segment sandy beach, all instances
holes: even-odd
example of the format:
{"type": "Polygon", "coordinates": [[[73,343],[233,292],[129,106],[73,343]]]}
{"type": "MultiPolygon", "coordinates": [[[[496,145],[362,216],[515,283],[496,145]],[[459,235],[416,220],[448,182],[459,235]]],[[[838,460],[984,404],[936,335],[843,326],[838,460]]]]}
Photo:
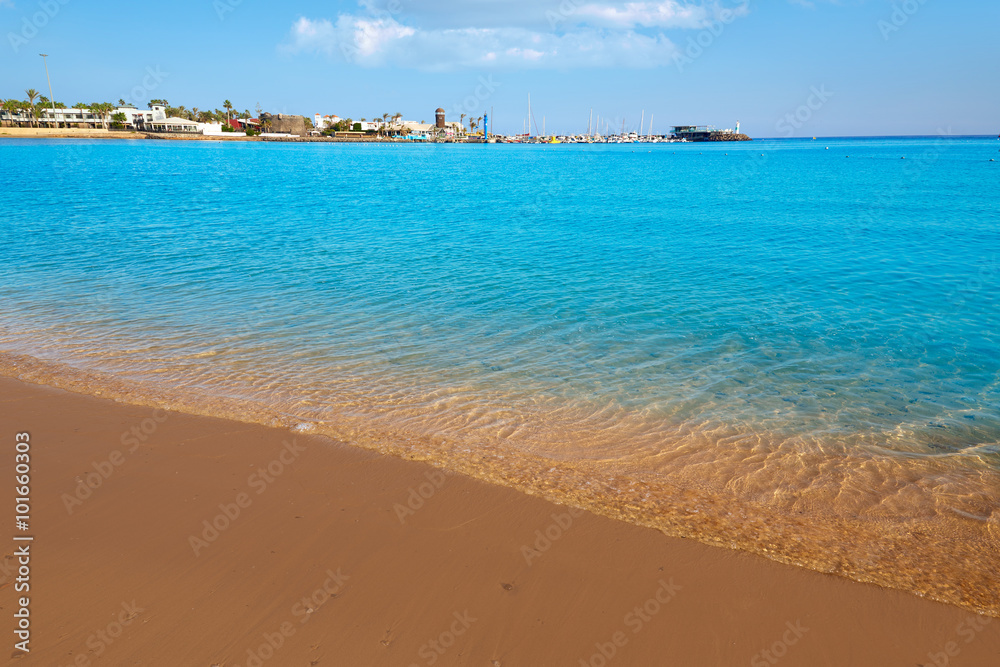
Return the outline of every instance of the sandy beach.
{"type": "Polygon", "coordinates": [[[189,135],[160,133],[154,134],[144,132],[78,128],[40,128],[0,127],[0,138],[9,139],[64,139],[68,138],[85,139],[140,139],[161,138],[175,140],[240,141],[260,141],[260,137],[250,137],[240,133],[229,133],[233,136],[207,136],[200,134],[189,135]]]}
{"type": "MultiPolygon", "coordinates": [[[[0,380],[5,476],[13,478],[15,434],[31,434],[30,655],[21,654],[8,630],[10,664],[251,666],[258,665],[482,665],[487,667],[529,665],[872,665],[993,665],[1000,650],[1000,626],[991,619],[928,600],[659,534],[409,461],[386,457],[316,436],[127,405],[4,378],[0,380]]],[[[2,604],[8,629],[14,621],[14,542],[8,541],[4,559],[2,604]]],[[[3,520],[14,535],[13,510],[3,520]]]]}
{"type": "Polygon", "coordinates": [[[228,141],[312,143],[388,143],[404,145],[411,145],[418,142],[382,137],[346,138],[303,136],[286,137],[278,136],[263,137],[259,136],[248,136],[241,132],[226,133],[221,135],[207,135],[195,133],[123,131],[81,128],[20,128],[0,127],[0,139],[92,139],[195,141],[228,141]]]}

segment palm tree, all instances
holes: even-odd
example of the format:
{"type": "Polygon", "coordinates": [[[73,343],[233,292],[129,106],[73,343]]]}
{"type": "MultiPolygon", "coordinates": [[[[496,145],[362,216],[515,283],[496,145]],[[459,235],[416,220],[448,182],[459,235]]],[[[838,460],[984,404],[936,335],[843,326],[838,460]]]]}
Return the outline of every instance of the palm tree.
{"type": "Polygon", "coordinates": [[[224,103],[223,107],[226,109],[227,113],[227,124],[230,119],[230,113],[233,108],[233,106],[231,102],[227,99],[224,103]]]}
{"type": "Polygon", "coordinates": [[[198,107],[192,107],[191,110],[191,115],[193,120],[197,120],[199,116],[200,111],[198,107]]]}
{"type": "Polygon", "coordinates": [[[100,116],[103,128],[107,131],[109,117],[111,113],[115,108],[113,104],[109,102],[96,103],[98,104],[91,105],[92,110],[96,111],[100,116]]]}
{"type": "Polygon", "coordinates": [[[96,113],[100,116],[103,128],[107,131],[109,116],[116,106],[107,102],[102,103],[95,103],[90,106],[92,112],[96,113]]]}
{"type": "Polygon", "coordinates": [[[464,118],[465,120],[467,114],[463,113],[461,113],[460,116],[460,124],[463,128],[464,130],[464,118]]]}
{"type": "Polygon", "coordinates": [[[120,98],[119,99],[117,104],[118,108],[122,108],[126,107],[126,103],[124,99],[120,98]]]}
{"type": "Polygon", "coordinates": [[[483,119],[483,116],[478,116],[476,124],[478,128],[482,123],[483,119]]]}
{"type": "MultiPolygon", "coordinates": [[[[30,106],[30,114],[32,119],[34,119],[34,111],[35,101],[40,95],[34,88],[30,88],[25,91],[26,96],[27,95],[30,106]]],[[[37,120],[34,125],[37,127],[37,120]]]]}
{"type": "Polygon", "coordinates": [[[14,125],[14,120],[13,116],[17,109],[20,103],[16,100],[12,99],[2,100],[0,104],[0,108],[9,113],[8,124],[12,128],[14,125]]]}

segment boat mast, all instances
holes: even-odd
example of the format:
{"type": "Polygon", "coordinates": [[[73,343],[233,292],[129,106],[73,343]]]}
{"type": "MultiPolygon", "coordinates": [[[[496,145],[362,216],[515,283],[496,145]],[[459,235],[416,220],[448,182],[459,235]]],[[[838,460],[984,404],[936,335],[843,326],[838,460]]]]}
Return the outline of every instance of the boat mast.
{"type": "Polygon", "coordinates": [[[637,136],[642,136],[643,132],[644,122],[644,110],[642,110],[639,135],[637,136]]]}
{"type": "Polygon", "coordinates": [[[531,111],[530,97],[530,93],[528,93],[528,106],[527,129],[527,133],[530,138],[531,124],[532,120],[531,111]]]}
{"type": "Polygon", "coordinates": [[[591,137],[591,133],[593,125],[593,110],[591,107],[590,113],[590,117],[588,123],[588,129],[587,133],[588,137],[591,137]]]}
{"type": "Polygon", "coordinates": [[[651,117],[650,124],[647,129],[647,138],[651,137],[652,135],[652,129],[653,117],[654,115],[651,111],[651,117]]]}

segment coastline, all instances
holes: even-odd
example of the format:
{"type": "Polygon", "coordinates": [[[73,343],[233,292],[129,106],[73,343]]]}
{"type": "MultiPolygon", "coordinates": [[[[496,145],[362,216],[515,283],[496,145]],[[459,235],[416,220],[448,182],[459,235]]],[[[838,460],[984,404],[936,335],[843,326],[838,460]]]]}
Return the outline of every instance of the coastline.
{"type": "Polygon", "coordinates": [[[603,664],[601,659],[620,664],[662,664],[664,654],[680,664],[773,664],[762,652],[781,657],[782,665],[843,665],[927,664],[943,654],[951,665],[988,665],[1000,650],[1000,627],[987,617],[897,591],[859,583],[680,538],[576,510],[424,464],[378,454],[318,436],[119,403],[1,377],[4,438],[25,430],[31,434],[34,556],[32,589],[33,659],[43,664],[72,664],[80,655],[121,664],[321,664],[452,665],[603,664]],[[121,617],[118,637],[99,633],[121,617]]]}
{"type": "Polygon", "coordinates": [[[156,133],[136,131],[120,131],[70,128],[65,129],[29,128],[13,128],[1,127],[0,132],[0,139],[91,139],[114,140],[157,140],[180,141],[225,141],[311,143],[371,143],[416,144],[420,142],[382,138],[374,138],[290,137],[270,137],[250,136],[235,132],[222,135],[186,134],[174,133],[156,133]]]}
{"type": "MultiPolygon", "coordinates": [[[[666,478],[657,486],[624,484],[603,468],[578,461],[568,465],[540,452],[514,446],[484,431],[471,440],[455,437],[446,427],[413,431],[382,414],[345,411],[316,420],[278,406],[241,398],[189,390],[11,353],[0,353],[0,376],[151,409],[165,408],[191,415],[326,437],[361,449],[413,461],[419,461],[551,502],[583,508],[603,517],[711,546],[759,556],[779,563],[904,592],[990,616],[998,616],[991,556],[996,551],[992,526],[935,521],[911,510],[903,519],[841,515],[832,519],[821,511],[836,504],[838,490],[814,495],[806,506],[787,505],[774,509],[733,494],[707,492],[696,474],[702,461],[697,458],[679,461],[674,478],[666,478]]],[[[919,476],[899,469],[887,478],[915,485],[933,471],[923,470],[919,476]]],[[[796,466],[813,471],[809,483],[816,485],[820,462],[797,458],[796,466]]],[[[837,461],[847,470],[864,469],[861,462],[843,455],[837,461]]],[[[981,514],[985,496],[974,495],[968,510],[981,514]]],[[[586,437],[586,432],[558,430],[571,441],[586,437]]],[[[796,494],[794,483],[782,482],[782,493],[796,494]]],[[[726,460],[719,458],[715,465],[725,472],[726,460]]],[[[732,471],[722,473],[732,480],[732,471]]]]}

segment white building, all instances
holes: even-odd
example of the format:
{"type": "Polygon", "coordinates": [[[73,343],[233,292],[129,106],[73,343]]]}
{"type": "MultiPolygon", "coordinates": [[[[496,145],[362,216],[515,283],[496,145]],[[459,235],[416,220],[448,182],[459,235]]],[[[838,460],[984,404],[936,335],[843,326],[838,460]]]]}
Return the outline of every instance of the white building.
{"type": "Polygon", "coordinates": [[[435,124],[421,123],[414,121],[402,121],[401,128],[408,131],[408,138],[416,140],[425,140],[430,138],[433,134],[435,128],[435,124]]]}
{"type": "Polygon", "coordinates": [[[134,129],[143,129],[146,125],[155,121],[162,121],[166,120],[166,107],[159,105],[154,105],[148,110],[140,110],[135,107],[122,107],[115,109],[112,113],[113,115],[121,113],[125,115],[125,125],[134,129]]]}
{"type": "Polygon", "coordinates": [[[321,116],[319,113],[315,114],[313,123],[316,130],[322,130],[334,125],[342,120],[338,115],[332,115],[321,116]]]}
{"type": "Polygon", "coordinates": [[[0,123],[6,123],[9,125],[15,125],[19,126],[32,124],[34,120],[30,114],[26,110],[21,110],[15,113],[9,111],[5,109],[0,109],[0,123]]]}
{"type": "Polygon", "coordinates": [[[89,109],[71,108],[73,109],[59,108],[56,109],[46,108],[41,110],[37,120],[42,125],[50,125],[61,124],[66,127],[77,126],[102,127],[103,123],[101,115],[93,112],[89,109]]]}
{"type": "Polygon", "coordinates": [[[221,122],[214,122],[210,123],[197,123],[197,130],[207,136],[221,136],[224,134],[222,129],[223,123],[221,122]]]}
{"type": "Polygon", "coordinates": [[[144,129],[148,131],[155,132],[188,133],[193,134],[199,132],[198,123],[177,117],[171,117],[158,120],[154,120],[145,124],[144,129]]]}

